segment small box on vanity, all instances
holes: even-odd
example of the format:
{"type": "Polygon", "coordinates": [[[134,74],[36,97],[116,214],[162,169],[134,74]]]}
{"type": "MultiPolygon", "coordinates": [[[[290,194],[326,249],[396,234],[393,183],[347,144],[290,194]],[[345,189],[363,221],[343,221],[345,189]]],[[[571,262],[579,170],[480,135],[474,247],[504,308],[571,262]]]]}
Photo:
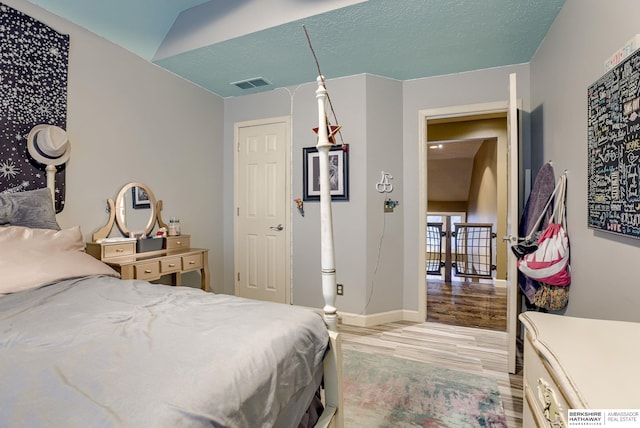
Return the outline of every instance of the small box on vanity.
{"type": "Polygon", "coordinates": [[[165,238],[161,237],[153,237],[155,238],[141,239],[136,240],[136,252],[139,253],[154,251],[158,251],[164,248],[165,244],[165,238]]]}

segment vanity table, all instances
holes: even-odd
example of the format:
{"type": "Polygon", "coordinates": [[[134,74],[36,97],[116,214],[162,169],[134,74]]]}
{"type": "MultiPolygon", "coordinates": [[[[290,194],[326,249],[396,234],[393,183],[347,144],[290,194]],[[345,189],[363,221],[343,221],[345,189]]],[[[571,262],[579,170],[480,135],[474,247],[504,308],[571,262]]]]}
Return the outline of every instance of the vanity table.
{"type": "Polygon", "coordinates": [[[191,248],[191,235],[166,236],[162,241],[162,248],[158,250],[139,252],[136,239],[116,238],[108,238],[115,223],[125,237],[135,234],[151,235],[157,221],[159,227],[167,227],[161,216],[162,201],[157,201],[149,188],[141,183],[134,182],[123,186],[115,201],[108,199],[110,216],[108,223],[92,235],[93,242],[86,243],[86,252],[110,266],[120,273],[122,279],[157,280],[166,275],[171,275],[173,285],[182,285],[181,275],[186,272],[199,271],[201,276],[201,290],[210,291],[210,278],[208,264],[208,249],[191,248]],[[131,229],[130,219],[138,217],[137,229],[131,229]],[[144,195],[144,201],[136,199],[136,195],[144,195]]]}

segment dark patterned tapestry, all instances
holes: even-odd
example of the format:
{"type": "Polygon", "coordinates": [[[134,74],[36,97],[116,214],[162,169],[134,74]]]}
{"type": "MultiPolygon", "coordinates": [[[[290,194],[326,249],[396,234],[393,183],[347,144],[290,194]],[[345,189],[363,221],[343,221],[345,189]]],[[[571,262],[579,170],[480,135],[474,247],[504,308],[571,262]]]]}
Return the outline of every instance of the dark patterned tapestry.
{"type": "MultiPolygon", "coordinates": [[[[34,126],[40,124],[50,124],[66,129],[67,76],[69,43],[69,36],[61,34],[44,24],[0,2],[0,191],[17,192],[46,187],[46,178],[45,167],[31,158],[27,150],[27,137],[34,126]]],[[[57,213],[63,210],[65,197],[65,176],[64,165],[57,166],[55,194],[57,213]]]]}

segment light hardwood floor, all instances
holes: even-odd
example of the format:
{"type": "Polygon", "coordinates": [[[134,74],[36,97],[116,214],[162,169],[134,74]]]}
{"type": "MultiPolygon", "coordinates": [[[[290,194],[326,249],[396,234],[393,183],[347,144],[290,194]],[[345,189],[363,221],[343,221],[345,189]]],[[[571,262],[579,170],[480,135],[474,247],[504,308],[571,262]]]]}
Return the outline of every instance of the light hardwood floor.
{"type": "Polygon", "coordinates": [[[499,387],[509,428],[522,428],[522,356],[520,352],[517,367],[517,374],[511,375],[507,373],[506,332],[457,326],[431,322],[419,323],[397,322],[367,328],[339,325],[338,329],[342,334],[343,348],[394,356],[420,361],[436,366],[479,375],[495,380],[499,387]]]}

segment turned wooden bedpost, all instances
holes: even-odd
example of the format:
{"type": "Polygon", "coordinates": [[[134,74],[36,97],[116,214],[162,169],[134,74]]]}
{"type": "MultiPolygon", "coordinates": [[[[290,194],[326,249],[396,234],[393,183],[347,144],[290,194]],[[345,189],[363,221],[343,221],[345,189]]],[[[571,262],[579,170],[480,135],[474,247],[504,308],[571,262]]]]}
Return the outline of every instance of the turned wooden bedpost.
{"type": "Polygon", "coordinates": [[[335,256],[333,233],[331,199],[329,175],[329,152],[332,145],[329,141],[325,107],[327,93],[324,83],[324,79],[321,74],[317,79],[318,87],[316,91],[316,96],[318,103],[319,122],[317,147],[319,155],[320,191],[321,244],[321,258],[322,288],[324,300],[324,318],[330,330],[337,331],[337,311],[335,304],[337,290],[336,285],[335,256]]]}

